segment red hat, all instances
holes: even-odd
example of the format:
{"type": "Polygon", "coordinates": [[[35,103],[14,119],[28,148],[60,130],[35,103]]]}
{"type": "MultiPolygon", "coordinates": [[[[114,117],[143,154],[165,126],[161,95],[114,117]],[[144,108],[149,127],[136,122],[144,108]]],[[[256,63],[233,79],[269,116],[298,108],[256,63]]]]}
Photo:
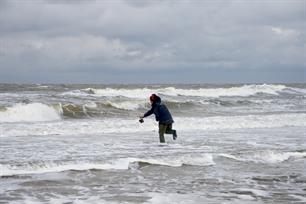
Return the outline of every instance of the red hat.
{"type": "Polygon", "coordinates": [[[150,101],[155,102],[157,98],[157,95],[156,94],[152,94],[150,97],[150,101]]]}

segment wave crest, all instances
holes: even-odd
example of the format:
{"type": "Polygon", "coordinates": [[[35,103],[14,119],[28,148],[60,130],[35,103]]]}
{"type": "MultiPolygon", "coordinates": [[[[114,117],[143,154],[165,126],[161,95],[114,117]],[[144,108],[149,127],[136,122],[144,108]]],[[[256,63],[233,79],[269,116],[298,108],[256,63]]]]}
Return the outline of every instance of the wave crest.
{"type": "Polygon", "coordinates": [[[229,154],[219,154],[219,156],[239,161],[247,162],[262,163],[271,163],[269,164],[280,163],[288,160],[291,158],[305,158],[306,156],[306,152],[277,152],[269,150],[265,150],[267,151],[262,151],[249,154],[246,155],[236,156],[229,154]]]}
{"type": "Polygon", "coordinates": [[[43,121],[49,121],[60,120],[61,118],[61,110],[60,110],[48,105],[40,103],[32,103],[28,104],[15,104],[14,106],[5,108],[1,110],[0,111],[0,122],[24,122],[43,121]]]}
{"type": "Polygon", "coordinates": [[[100,97],[121,97],[142,99],[146,99],[153,93],[160,95],[172,97],[174,96],[205,97],[214,98],[223,97],[238,96],[245,97],[259,94],[263,94],[278,95],[282,92],[286,90],[295,90],[296,93],[298,89],[291,88],[284,85],[264,84],[260,85],[248,85],[228,87],[212,88],[207,87],[203,88],[178,88],[172,87],[150,88],[133,88],[129,89],[123,88],[89,88],[78,90],[71,91],[63,93],[65,95],[81,96],[92,95],[100,97]]]}
{"type": "Polygon", "coordinates": [[[29,163],[17,166],[0,164],[0,176],[9,176],[29,174],[38,174],[56,172],[69,171],[74,170],[78,171],[91,170],[125,170],[139,168],[150,165],[157,165],[175,167],[179,167],[183,165],[188,165],[207,166],[215,164],[213,158],[211,154],[202,154],[196,157],[188,156],[183,156],[164,158],[122,158],[115,160],[110,161],[103,163],[84,163],[80,162],[70,163],[48,162],[35,163],[29,163]]]}

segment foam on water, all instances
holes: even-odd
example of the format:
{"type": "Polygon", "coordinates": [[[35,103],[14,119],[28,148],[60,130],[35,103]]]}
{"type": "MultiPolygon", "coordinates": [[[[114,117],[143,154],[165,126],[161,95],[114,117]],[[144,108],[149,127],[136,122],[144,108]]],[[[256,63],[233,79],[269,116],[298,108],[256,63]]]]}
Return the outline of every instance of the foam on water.
{"type": "Polygon", "coordinates": [[[27,174],[40,174],[45,173],[58,172],[72,170],[77,170],[79,171],[96,169],[103,170],[126,170],[130,168],[137,168],[143,165],[158,165],[174,167],[179,167],[183,165],[207,166],[215,164],[213,158],[211,154],[201,154],[196,156],[185,155],[173,157],[151,158],[122,158],[116,159],[103,163],[72,163],[44,162],[35,164],[33,163],[18,165],[6,165],[0,164],[0,176],[7,176],[27,174]]]}
{"type": "Polygon", "coordinates": [[[43,121],[49,121],[60,120],[61,118],[60,111],[58,111],[54,108],[44,104],[40,103],[33,103],[29,104],[17,104],[11,107],[6,108],[6,110],[2,111],[0,111],[0,122],[24,122],[43,121]]]}
{"type": "Polygon", "coordinates": [[[58,172],[72,170],[78,170],[78,171],[94,169],[107,170],[115,169],[119,170],[128,169],[128,165],[125,161],[119,160],[111,163],[63,163],[49,162],[45,162],[36,164],[30,163],[32,164],[18,165],[20,166],[12,165],[1,165],[0,163],[0,176],[10,176],[14,175],[31,174],[40,174],[45,173],[58,172]]]}
{"type": "Polygon", "coordinates": [[[173,193],[149,193],[150,197],[153,197],[144,204],[162,204],[167,203],[186,204],[205,203],[215,203],[215,202],[206,196],[201,196],[197,194],[191,194],[173,193]]]}
{"type": "Polygon", "coordinates": [[[293,158],[301,158],[306,157],[306,152],[285,152],[285,153],[270,151],[263,151],[252,154],[248,157],[245,159],[259,163],[278,163],[283,162],[287,160],[292,157],[293,158]]]}
{"type": "MultiPolygon", "coordinates": [[[[27,174],[38,174],[54,172],[58,172],[72,170],[77,170],[79,171],[96,169],[103,170],[126,170],[130,168],[141,168],[142,166],[153,165],[157,165],[175,167],[179,167],[183,165],[200,166],[206,166],[215,165],[214,158],[213,160],[214,155],[207,153],[202,153],[195,155],[187,155],[169,156],[150,158],[135,158],[131,157],[125,158],[113,159],[105,162],[95,163],[88,163],[80,162],[74,163],[56,162],[48,161],[50,162],[29,163],[18,165],[8,165],[0,164],[0,176],[7,176],[27,174]]],[[[270,163],[270,164],[283,162],[291,158],[306,158],[306,152],[283,152],[285,153],[270,151],[263,151],[250,154],[239,156],[235,156],[228,154],[218,154],[215,156],[221,156],[243,162],[270,163]]]]}
{"type": "Polygon", "coordinates": [[[109,105],[116,108],[124,110],[136,110],[140,108],[144,108],[146,103],[146,101],[126,101],[118,102],[106,101],[108,102],[104,102],[104,104],[109,105]]]}
{"type": "Polygon", "coordinates": [[[178,126],[186,124],[189,124],[185,126],[192,130],[207,130],[226,129],[230,129],[253,128],[271,128],[289,126],[306,126],[306,114],[277,114],[275,115],[256,115],[234,116],[220,116],[201,118],[178,118],[177,122],[179,123],[178,126]]]}
{"type": "MultiPolygon", "coordinates": [[[[62,204],[66,203],[83,204],[102,204],[106,203],[111,204],[120,204],[117,202],[111,202],[101,199],[100,196],[95,196],[85,197],[79,196],[75,198],[71,198],[68,196],[56,195],[56,197],[51,197],[43,201],[38,198],[34,198],[30,196],[26,195],[23,195],[23,198],[22,203],[24,204],[39,204],[43,203],[54,204],[62,204]]],[[[18,199],[17,201],[12,200],[11,202],[10,200],[10,204],[19,204],[21,203],[18,199]]]]}
{"type": "Polygon", "coordinates": [[[201,88],[197,90],[193,89],[192,90],[176,89],[175,88],[165,91],[166,96],[168,91],[169,92],[171,93],[168,95],[172,95],[179,96],[177,95],[192,96],[210,97],[231,96],[248,96],[255,95],[259,93],[263,93],[267,94],[278,95],[278,91],[279,92],[286,88],[286,86],[282,85],[269,85],[263,84],[265,85],[245,85],[240,87],[222,88],[201,88]]]}
{"type": "MultiPolygon", "coordinates": [[[[140,124],[137,118],[133,119],[107,118],[106,119],[94,120],[66,120],[47,122],[34,123],[29,125],[25,123],[12,124],[8,123],[0,124],[0,137],[14,136],[41,135],[95,135],[105,133],[137,133],[150,132],[157,129],[156,122],[151,118],[145,119],[145,124],[140,124]]],[[[266,115],[229,116],[219,116],[202,118],[190,117],[177,117],[173,126],[176,129],[180,132],[186,132],[214,130],[229,129],[258,128],[271,128],[291,126],[294,127],[301,127],[306,126],[306,114],[288,114],[266,115]]],[[[60,118],[60,115],[55,115],[56,119],[60,118]]],[[[47,119],[50,119],[48,114],[47,119]]]]}
{"type": "Polygon", "coordinates": [[[200,154],[196,156],[192,155],[185,155],[173,157],[169,157],[157,158],[158,159],[153,158],[145,159],[136,158],[132,158],[128,159],[129,161],[129,163],[145,163],[157,165],[170,166],[175,167],[179,167],[183,165],[202,166],[206,166],[213,165],[215,164],[213,160],[213,156],[210,154],[200,154]]]}
{"type": "Polygon", "coordinates": [[[305,109],[306,97],[306,84],[278,85],[174,85],[167,87],[160,85],[145,86],[139,85],[108,85],[74,85],[53,85],[42,87],[7,85],[0,85],[0,115],[0,180],[0,201],[11,203],[138,203],[221,203],[304,202],[305,169],[306,153],[305,141],[306,113],[305,109]],[[137,116],[149,109],[148,96],[153,93],[159,94],[171,112],[175,121],[172,127],[178,131],[178,139],[174,141],[171,135],[166,135],[167,144],[160,146],[158,139],[158,125],[153,116],[146,118],[143,124],[139,124],[137,116]]]}
{"type": "Polygon", "coordinates": [[[145,99],[153,93],[161,95],[174,96],[191,96],[210,97],[233,96],[245,96],[243,97],[254,95],[261,93],[274,95],[278,95],[279,93],[287,88],[289,88],[284,85],[277,85],[264,84],[260,85],[246,85],[234,87],[224,88],[208,88],[188,89],[184,89],[172,87],[158,88],[138,88],[130,89],[118,88],[120,89],[112,88],[107,88],[101,89],[89,88],[81,90],[75,90],[63,93],[65,95],[81,96],[88,95],[104,96],[109,97],[114,97],[121,96],[131,98],[145,99]]]}
{"type": "Polygon", "coordinates": [[[85,106],[85,107],[92,108],[97,108],[97,104],[94,102],[88,102],[90,103],[86,103],[85,106]]]}
{"type": "Polygon", "coordinates": [[[243,154],[243,155],[236,156],[229,154],[220,154],[218,155],[224,157],[239,161],[247,162],[264,163],[269,163],[271,164],[276,163],[280,163],[286,161],[291,158],[295,158],[296,159],[301,158],[305,158],[306,156],[306,152],[278,152],[270,150],[266,150],[264,151],[260,151],[252,153],[243,154]]]}
{"type": "MultiPolygon", "coordinates": [[[[133,197],[142,196],[148,201],[143,202],[143,204],[163,204],[168,203],[187,204],[191,204],[207,202],[213,202],[213,200],[196,194],[189,194],[189,195],[170,193],[148,193],[142,194],[138,193],[138,195],[133,197]]],[[[128,200],[124,201],[120,200],[116,201],[101,198],[101,196],[87,196],[83,195],[83,196],[72,197],[66,196],[58,195],[55,197],[51,197],[47,199],[47,203],[52,204],[74,203],[75,204],[127,204],[140,203],[136,200],[133,202],[128,200]]],[[[27,195],[23,195],[23,202],[21,203],[28,204],[40,204],[43,202],[37,198],[34,198],[27,195]]],[[[20,204],[20,201],[11,201],[10,204],[20,204]]],[[[107,198],[107,194],[105,197],[107,198]]]]}
{"type": "Polygon", "coordinates": [[[245,192],[250,192],[255,196],[265,197],[269,196],[269,193],[263,190],[256,189],[244,188],[237,188],[239,189],[234,189],[242,192],[244,191],[245,192]]]}

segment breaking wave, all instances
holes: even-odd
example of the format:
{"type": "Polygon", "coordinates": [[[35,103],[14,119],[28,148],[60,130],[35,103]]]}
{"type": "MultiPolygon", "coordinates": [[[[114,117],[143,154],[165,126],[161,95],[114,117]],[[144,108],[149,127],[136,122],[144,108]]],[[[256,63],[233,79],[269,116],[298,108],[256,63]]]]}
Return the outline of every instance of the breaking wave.
{"type": "Polygon", "coordinates": [[[27,104],[19,103],[14,105],[10,107],[0,107],[0,122],[38,122],[53,121],[60,120],[64,118],[83,118],[103,116],[109,115],[116,114],[120,115],[121,112],[126,111],[131,111],[143,108],[145,108],[146,102],[138,102],[138,103],[130,101],[115,102],[109,101],[98,103],[91,102],[91,103],[82,104],[64,103],[65,104],[60,103],[49,105],[41,103],[31,103],[27,104]]]}
{"type": "Polygon", "coordinates": [[[229,154],[220,154],[219,156],[239,161],[249,162],[262,163],[272,163],[270,164],[276,163],[280,163],[288,160],[291,158],[306,158],[306,152],[277,152],[269,150],[265,150],[265,151],[256,152],[254,153],[250,153],[243,155],[236,156],[229,154]]]}
{"type": "Polygon", "coordinates": [[[126,158],[121,158],[104,162],[95,163],[77,162],[72,163],[64,162],[43,162],[29,163],[16,165],[0,164],[0,176],[10,176],[30,174],[37,174],[57,172],[70,171],[102,170],[118,170],[139,169],[154,165],[174,167],[180,167],[184,165],[197,166],[208,166],[215,165],[214,157],[219,156],[243,162],[268,163],[272,164],[286,161],[291,158],[295,159],[300,158],[306,158],[306,152],[285,152],[283,153],[271,151],[262,151],[251,154],[236,156],[228,154],[219,154],[215,155],[207,153],[204,153],[196,155],[185,155],[157,158],[134,158],[130,157],[126,158]]]}
{"type": "Polygon", "coordinates": [[[14,106],[5,108],[1,110],[0,111],[0,122],[24,122],[43,121],[49,121],[60,120],[61,118],[61,111],[53,107],[40,103],[32,103],[30,104],[15,104],[14,106]]]}
{"type": "MultiPolygon", "coordinates": [[[[301,86],[297,86],[301,88],[290,87],[285,85],[272,85],[265,84],[261,85],[244,85],[236,86],[224,85],[223,87],[217,86],[182,86],[172,87],[150,86],[142,88],[130,86],[120,86],[125,88],[116,87],[108,88],[86,88],[88,85],[71,87],[69,89],[57,87],[56,92],[32,92],[4,93],[0,106],[0,122],[18,122],[53,121],[65,119],[123,118],[132,117],[142,114],[150,108],[150,105],[147,98],[151,93],[155,93],[159,94],[175,118],[180,117],[185,117],[188,123],[189,117],[202,117],[202,120],[206,127],[210,127],[210,122],[206,120],[208,116],[216,116],[211,118],[216,125],[221,121],[224,125],[229,124],[225,115],[232,118],[238,122],[235,126],[239,125],[243,127],[248,125],[243,123],[249,123],[251,127],[261,127],[261,117],[255,114],[269,113],[269,115],[283,113],[296,113],[298,117],[292,119],[296,121],[298,118],[297,124],[301,124],[298,113],[305,113],[303,105],[306,101],[306,90],[301,86]],[[246,114],[250,114],[251,122],[246,114]],[[234,115],[242,115],[237,117],[234,115]]],[[[284,125],[289,122],[285,119],[279,123],[284,125]]],[[[268,122],[268,124],[274,123],[274,117],[273,120],[268,122]]]]}
{"type": "Polygon", "coordinates": [[[0,176],[9,176],[29,174],[39,174],[46,173],[67,171],[74,170],[78,171],[91,170],[120,170],[137,169],[142,168],[146,166],[155,165],[175,167],[179,167],[183,165],[202,166],[209,166],[215,164],[213,158],[211,154],[201,154],[195,157],[188,155],[184,155],[175,157],[155,158],[122,158],[110,161],[103,163],[86,163],[82,162],[76,163],[44,162],[36,163],[28,163],[16,166],[17,165],[6,165],[0,164],[0,176]]]}
{"type": "MultiPolygon", "coordinates": [[[[26,124],[6,124],[6,127],[5,131],[0,131],[0,137],[18,136],[37,135],[35,136],[54,135],[93,135],[110,133],[108,134],[116,133],[120,134],[122,133],[126,134],[151,132],[152,130],[156,130],[156,122],[151,118],[145,119],[144,124],[139,124],[136,115],[134,119],[122,118],[110,118],[86,120],[80,120],[76,121],[70,120],[66,120],[49,123],[35,123],[30,126],[26,124]]],[[[257,115],[235,116],[219,116],[199,118],[195,117],[176,117],[175,120],[174,127],[181,132],[208,131],[211,130],[231,130],[238,129],[261,128],[299,127],[306,127],[306,119],[305,121],[306,114],[278,114],[276,115],[257,115]]]]}
{"type": "MultiPolygon", "coordinates": [[[[138,111],[143,112],[151,107],[146,100],[126,100],[116,101],[106,100],[99,102],[92,102],[83,104],[65,103],[59,103],[51,105],[40,103],[16,104],[11,107],[0,107],[0,122],[19,122],[50,121],[63,119],[68,118],[77,118],[100,117],[116,115],[128,114],[132,111],[138,111]]],[[[207,105],[213,105],[230,106],[241,105],[241,101],[235,102],[230,102],[218,100],[210,100],[208,101],[199,101],[201,102],[193,101],[165,101],[166,105],[174,112],[179,111],[190,110],[193,108],[199,107],[207,105]]]]}
{"type": "Polygon", "coordinates": [[[161,95],[170,96],[179,96],[202,97],[208,97],[215,98],[224,96],[227,97],[234,96],[238,96],[245,97],[259,94],[263,94],[278,95],[283,92],[300,93],[305,93],[304,89],[295,88],[291,88],[284,85],[261,84],[263,85],[246,85],[234,87],[210,88],[199,88],[185,89],[172,87],[156,88],[136,88],[132,89],[118,88],[105,88],[101,89],[93,88],[88,88],[80,90],[76,90],[63,93],[65,95],[81,96],[88,95],[93,95],[102,97],[123,97],[132,98],[145,99],[153,93],[161,95]]]}

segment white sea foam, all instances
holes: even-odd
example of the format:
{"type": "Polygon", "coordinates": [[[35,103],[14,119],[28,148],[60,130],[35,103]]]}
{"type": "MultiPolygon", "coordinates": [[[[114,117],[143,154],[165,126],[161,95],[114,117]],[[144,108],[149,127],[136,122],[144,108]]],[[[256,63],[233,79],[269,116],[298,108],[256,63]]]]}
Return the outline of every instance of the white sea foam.
{"type": "Polygon", "coordinates": [[[104,170],[126,170],[130,168],[136,168],[143,163],[150,165],[158,165],[175,167],[179,167],[183,165],[207,166],[215,164],[213,158],[211,154],[201,154],[196,156],[178,156],[174,157],[152,158],[122,158],[110,161],[103,163],[67,163],[45,162],[36,164],[30,163],[32,164],[19,165],[17,166],[0,164],[0,176],[7,176],[29,174],[38,174],[55,172],[59,172],[71,170],[80,170],[78,171],[95,169],[104,170]]]}
{"type": "Polygon", "coordinates": [[[122,89],[107,88],[103,89],[91,89],[91,93],[93,93],[100,96],[110,96],[108,97],[123,96],[133,98],[146,98],[151,94],[153,90],[151,89],[146,88],[138,89],[122,89]]]}
{"type": "Polygon", "coordinates": [[[192,96],[209,97],[232,96],[245,96],[243,97],[254,95],[261,93],[267,94],[278,95],[279,93],[287,88],[289,88],[284,85],[275,85],[264,84],[260,85],[246,85],[234,87],[224,88],[208,88],[188,89],[184,89],[172,87],[158,88],[138,88],[132,89],[118,88],[120,89],[113,88],[109,88],[99,89],[89,88],[81,90],[76,90],[63,93],[65,95],[82,96],[87,95],[91,95],[111,97],[122,96],[130,98],[142,98],[140,99],[148,98],[153,92],[160,95],[175,96],[192,96]]]}
{"type": "Polygon", "coordinates": [[[192,155],[185,155],[173,157],[153,158],[146,159],[134,158],[130,158],[128,159],[129,163],[145,163],[157,165],[162,165],[166,166],[179,167],[183,165],[203,166],[205,166],[214,165],[213,156],[210,154],[200,154],[196,156],[192,155]]]}
{"type": "Polygon", "coordinates": [[[110,105],[116,108],[124,110],[136,110],[140,108],[144,108],[146,103],[146,101],[130,101],[116,102],[108,101],[106,102],[105,103],[105,104],[110,105]]]}
{"type": "Polygon", "coordinates": [[[45,199],[48,201],[42,201],[41,199],[34,197],[30,196],[27,194],[22,194],[22,202],[19,200],[12,200],[8,203],[13,204],[21,204],[19,203],[26,204],[40,204],[44,203],[53,204],[63,204],[65,203],[82,204],[122,204],[122,202],[115,202],[103,200],[100,196],[84,195],[79,196],[75,197],[71,197],[68,195],[64,195],[56,194],[56,196],[47,197],[49,198],[45,199]]]}
{"type": "Polygon", "coordinates": [[[269,195],[270,194],[266,191],[257,189],[245,188],[236,188],[229,192],[232,192],[227,195],[238,197],[237,198],[240,200],[254,200],[259,197],[268,197],[269,195]]]}
{"type": "Polygon", "coordinates": [[[49,121],[60,120],[61,118],[60,112],[58,111],[54,108],[50,106],[40,103],[32,103],[30,104],[15,104],[14,106],[10,107],[3,111],[0,111],[0,122],[23,122],[42,121],[49,121]]]}
{"type": "Polygon", "coordinates": [[[190,193],[186,194],[182,193],[150,193],[147,195],[151,197],[151,199],[144,203],[147,204],[166,204],[170,203],[181,204],[186,204],[205,203],[219,203],[217,202],[207,196],[199,195],[195,193],[190,193]]]}
{"type": "Polygon", "coordinates": [[[202,118],[177,118],[176,121],[175,126],[178,126],[179,129],[188,130],[211,130],[230,129],[253,128],[270,128],[290,126],[306,126],[306,114],[278,114],[274,115],[256,115],[234,116],[218,116],[202,118]]]}
{"type": "Polygon", "coordinates": [[[229,154],[221,153],[223,154],[219,154],[219,156],[220,156],[231,159],[241,161],[243,160],[233,155],[229,154]]]}
{"type": "Polygon", "coordinates": [[[91,102],[87,103],[84,105],[85,107],[94,109],[97,108],[97,104],[94,102],[91,102]]]}
{"type": "Polygon", "coordinates": [[[285,152],[285,153],[270,151],[261,151],[249,156],[250,157],[246,157],[247,160],[253,161],[257,163],[278,163],[283,162],[287,160],[292,157],[293,158],[301,158],[306,157],[306,152],[285,152]]]}
{"type": "Polygon", "coordinates": [[[268,150],[264,150],[266,151],[261,151],[253,153],[249,153],[245,155],[236,156],[229,154],[219,154],[219,156],[220,156],[236,160],[245,162],[246,161],[258,163],[269,163],[273,164],[274,163],[278,163],[283,162],[291,158],[301,158],[306,157],[306,152],[279,152],[268,150]]]}
{"type": "Polygon", "coordinates": [[[237,197],[238,198],[242,200],[255,200],[255,198],[253,196],[249,195],[236,195],[237,197]]]}
{"type": "MultiPolygon", "coordinates": [[[[136,117],[133,119],[123,119],[117,118],[89,120],[65,120],[49,122],[28,124],[18,123],[19,124],[4,123],[0,124],[0,137],[12,136],[43,135],[94,135],[106,133],[122,133],[126,134],[133,133],[150,132],[157,129],[156,124],[153,118],[146,118],[144,124],[139,123],[136,117]]],[[[174,128],[181,132],[207,131],[208,130],[236,129],[255,128],[272,128],[292,126],[295,127],[306,127],[306,114],[288,114],[266,115],[231,116],[220,116],[200,118],[190,117],[187,118],[183,117],[179,117],[175,118],[174,128]]],[[[60,115],[56,115],[54,119],[58,119],[60,115]]],[[[48,117],[43,119],[52,119],[48,117]]]]}
{"type": "MultiPolygon", "coordinates": [[[[143,197],[149,199],[143,203],[146,204],[170,204],[174,203],[179,204],[186,204],[209,203],[215,203],[214,199],[203,196],[193,193],[186,194],[178,193],[177,194],[173,193],[136,193],[138,194],[133,196],[137,197],[143,197]]],[[[140,203],[136,199],[134,202],[129,200],[125,201],[121,200],[119,196],[118,201],[107,199],[108,194],[103,196],[99,195],[95,196],[91,195],[87,195],[85,192],[85,195],[81,195],[76,197],[69,197],[69,195],[65,195],[65,196],[58,194],[47,199],[49,204],[61,204],[65,203],[82,204],[125,204],[140,203]]],[[[41,204],[42,202],[40,199],[26,195],[22,195],[23,200],[22,203],[25,204],[41,204]]],[[[13,199],[9,204],[20,204],[20,200],[15,201],[13,199]]],[[[134,194],[124,194],[124,196],[132,196],[134,194]]]]}
{"type": "Polygon", "coordinates": [[[173,88],[165,90],[164,94],[171,93],[168,95],[172,95],[176,96],[178,95],[191,96],[214,97],[227,96],[248,96],[255,95],[259,93],[263,93],[267,94],[278,95],[278,91],[279,92],[286,88],[286,86],[282,85],[269,85],[263,84],[265,85],[246,85],[238,87],[224,88],[204,88],[187,90],[183,89],[177,89],[173,88]]]}
{"type": "Polygon", "coordinates": [[[48,162],[46,162],[42,164],[36,164],[18,166],[8,165],[1,165],[0,163],[0,176],[10,176],[14,175],[31,174],[38,174],[54,172],[59,172],[71,170],[77,170],[82,171],[80,170],[101,169],[105,170],[114,169],[126,169],[129,167],[124,163],[121,162],[123,161],[117,161],[119,162],[101,164],[99,163],[77,163],[71,164],[48,162]]]}
{"type": "Polygon", "coordinates": [[[243,188],[237,188],[239,189],[235,189],[235,190],[247,192],[251,192],[254,196],[259,197],[265,197],[269,196],[269,193],[266,191],[257,189],[243,188]]]}

